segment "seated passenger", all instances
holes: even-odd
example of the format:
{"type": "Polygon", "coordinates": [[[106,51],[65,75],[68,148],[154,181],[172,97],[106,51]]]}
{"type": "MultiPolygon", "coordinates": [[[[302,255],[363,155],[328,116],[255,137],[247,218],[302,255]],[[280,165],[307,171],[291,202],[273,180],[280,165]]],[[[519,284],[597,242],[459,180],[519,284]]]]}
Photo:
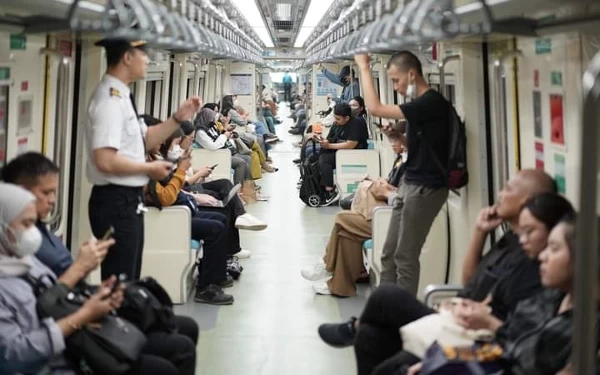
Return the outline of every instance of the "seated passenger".
{"type": "MultiPolygon", "coordinates": [[[[73,261],[70,251],[66,248],[61,240],[50,231],[42,220],[48,217],[55,205],[59,181],[59,169],[54,163],[43,155],[35,152],[28,152],[17,157],[9,162],[3,170],[3,178],[6,182],[18,185],[34,194],[36,201],[37,220],[36,226],[42,235],[41,246],[34,256],[39,260],[67,285],[71,287],[83,284],[81,280],[98,267],[101,263],[109,247],[115,241],[88,241],[79,250],[77,259],[73,261]]],[[[198,325],[189,317],[175,315],[175,323],[178,333],[187,337],[191,343],[176,334],[166,335],[156,332],[146,332],[149,340],[148,345],[151,348],[161,342],[168,342],[171,347],[175,347],[182,352],[195,352],[195,348],[198,338],[198,325]]],[[[171,361],[179,368],[181,363],[185,366],[190,366],[189,355],[184,355],[171,361]]]]}
{"type": "MultiPolygon", "coordinates": [[[[215,200],[212,196],[205,194],[191,194],[182,191],[185,181],[186,171],[192,166],[188,153],[180,158],[175,171],[167,181],[151,181],[144,189],[146,203],[160,208],[175,205],[185,205],[192,211],[191,234],[193,240],[203,241],[203,257],[201,262],[197,281],[195,298],[196,302],[218,305],[228,305],[234,302],[233,296],[223,293],[222,288],[233,286],[233,278],[227,274],[227,263],[228,253],[234,253],[239,252],[239,245],[230,240],[234,237],[230,231],[230,218],[220,212],[207,212],[201,209],[201,205],[209,205],[215,200]]],[[[164,144],[152,150],[148,150],[148,159],[153,160],[160,151],[164,144]]],[[[182,132],[179,128],[165,143],[170,145],[176,137],[181,137],[182,132]]]]}
{"type": "MultiPolygon", "coordinates": [[[[496,334],[495,342],[501,345],[504,350],[502,365],[507,373],[518,375],[536,375],[555,374],[567,370],[573,345],[573,320],[574,263],[576,235],[575,230],[575,214],[570,212],[550,232],[547,246],[538,256],[540,263],[540,277],[544,290],[534,296],[520,302],[513,313],[503,322],[490,318],[481,304],[475,304],[464,306],[459,305],[457,309],[465,313],[463,323],[478,321],[496,334]]],[[[422,364],[416,364],[409,370],[409,374],[418,374],[422,364]]],[[[598,297],[590,294],[589,298],[595,300],[597,316],[599,316],[598,297]]],[[[391,374],[396,372],[377,371],[372,374],[380,375],[391,374]]],[[[597,332],[590,332],[594,336],[594,343],[598,346],[597,332]]],[[[596,248],[588,251],[598,251],[596,248]]]]}
{"type": "MultiPolygon", "coordinates": [[[[123,296],[122,288],[117,287],[114,294],[111,290],[117,279],[113,276],[105,281],[97,293],[88,299],[76,312],[57,320],[52,318],[39,319],[36,308],[37,302],[32,286],[21,277],[28,275],[39,280],[48,287],[57,282],[72,287],[85,276],[72,267],[58,280],[52,271],[34,257],[42,241],[42,237],[35,225],[37,220],[35,196],[17,185],[0,183],[0,368],[3,373],[11,374],[20,373],[49,373],[72,374],[80,373],[78,366],[68,361],[63,355],[66,346],[65,339],[82,327],[95,322],[120,307],[123,296]]],[[[163,374],[176,375],[180,373],[173,363],[156,355],[142,354],[127,374],[163,374]]],[[[187,369],[192,366],[192,372],[182,370],[181,374],[192,374],[195,366],[195,351],[191,351],[192,358],[185,355],[180,359],[186,362],[187,369]]],[[[115,243],[112,239],[97,246],[107,247],[115,243]]],[[[146,347],[144,352],[151,352],[146,347]]]]}
{"type": "Polygon", "coordinates": [[[363,121],[351,115],[351,109],[348,104],[342,103],[336,105],[334,109],[335,124],[332,127],[326,139],[320,139],[320,148],[319,165],[321,177],[321,183],[326,193],[323,206],[328,206],[339,200],[339,193],[336,188],[334,183],[333,174],[336,164],[336,154],[337,150],[346,149],[366,149],[368,146],[367,142],[368,138],[368,130],[364,125],[363,121]]]}
{"type": "MultiPolygon", "coordinates": [[[[476,301],[483,301],[492,293],[490,304],[494,315],[503,320],[519,301],[536,293],[540,289],[538,265],[534,258],[545,245],[545,236],[537,237],[538,241],[532,244],[525,241],[526,252],[519,243],[520,218],[529,219],[532,214],[537,221],[537,225],[522,223],[524,228],[539,233],[547,233],[563,214],[573,209],[568,202],[556,195],[548,199],[530,201],[531,205],[521,212],[523,206],[532,196],[557,191],[553,179],[541,170],[522,170],[512,177],[500,193],[497,205],[482,210],[475,224],[475,228],[463,266],[463,281],[466,285],[459,296],[476,301]],[[512,230],[505,233],[482,258],[483,248],[487,236],[504,222],[510,223],[512,230]]],[[[396,285],[385,284],[376,289],[369,298],[358,324],[355,318],[344,324],[324,324],[319,329],[320,336],[329,344],[345,346],[354,344],[359,368],[359,375],[368,374],[379,364],[402,348],[398,329],[403,326],[424,316],[435,312],[417,300],[410,292],[396,285]]]]}
{"type": "Polygon", "coordinates": [[[318,294],[327,295],[331,294],[346,297],[356,295],[356,289],[355,282],[361,278],[368,277],[363,264],[362,242],[372,237],[372,211],[376,206],[390,204],[393,199],[394,193],[399,185],[402,172],[401,151],[402,145],[400,135],[390,134],[390,141],[394,152],[399,155],[396,163],[390,173],[387,180],[379,179],[371,184],[360,184],[358,188],[362,193],[358,193],[359,196],[373,194],[368,198],[371,205],[362,209],[355,207],[350,211],[343,211],[336,214],[335,221],[325,252],[325,256],[313,266],[304,269],[300,272],[304,278],[314,282],[312,286],[314,291],[318,294]]]}
{"type": "Polygon", "coordinates": [[[259,122],[253,122],[249,120],[250,114],[238,105],[237,95],[227,95],[223,97],[221,104],[221,115],[230,117],[231,123],[235,126],[236,131],[247,144],[251,145],[256,141],[266,155],[268,150],[266,144],[266,140],[275,136],[267,131],[266,125],[259,122]]]}

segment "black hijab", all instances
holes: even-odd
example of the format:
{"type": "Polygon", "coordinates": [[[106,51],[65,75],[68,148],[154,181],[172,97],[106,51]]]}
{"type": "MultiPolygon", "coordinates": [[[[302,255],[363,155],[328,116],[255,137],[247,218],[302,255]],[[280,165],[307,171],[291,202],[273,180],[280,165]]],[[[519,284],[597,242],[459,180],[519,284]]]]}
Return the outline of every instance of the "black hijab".
{"type": "Polygon", "coordinates": [[[230,110],[233,109],[235,110],[234,102],[233,97],[232,95],[227,95],[223,97],[221,105],[221,113],[223,116],[227,116],[230,110]]]}

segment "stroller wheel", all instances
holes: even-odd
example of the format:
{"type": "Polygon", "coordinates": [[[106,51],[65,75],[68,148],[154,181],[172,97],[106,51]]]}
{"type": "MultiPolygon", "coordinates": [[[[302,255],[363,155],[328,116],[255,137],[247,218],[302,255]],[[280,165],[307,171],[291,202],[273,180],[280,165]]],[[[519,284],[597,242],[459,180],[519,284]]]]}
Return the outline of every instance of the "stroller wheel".
{"type": "Polygon", "coordinates": [[[316,207],[320,206],[321,202],[321,197],[320,199],[319,195],[313,194],[314,195],[310,195],[308,199],[308,203],[310,207],[316,207]]]}

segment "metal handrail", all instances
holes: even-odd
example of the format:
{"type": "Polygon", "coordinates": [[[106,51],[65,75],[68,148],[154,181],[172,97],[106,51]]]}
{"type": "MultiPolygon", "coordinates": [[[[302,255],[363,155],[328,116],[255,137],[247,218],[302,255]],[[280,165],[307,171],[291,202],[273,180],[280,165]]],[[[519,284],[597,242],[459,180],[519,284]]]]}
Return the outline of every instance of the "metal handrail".
{"type": "Polygon", "coordinates": [[[60,228],[62,221],[63,198],[66,184],[62,182],[66,170],[68,149],[66,144],[68,124],[69,104],[68,98],[70,85],[69,86],[71,63],[71,59],[55,50],[47,49],[41,49],[40,54],[51,56],[59,57],[58,68],[58,78],[59,86],[57,90],[55,121],[55,130],[53,156],[53,160],[59,168],[59,181],[61,181],[58,185],[56,200],[49,217],[45,219],[45,223],[48,224],[52,232],[56,231],[60,228]]]}
{"type": "Polygon", "coordinates": [[[600,139],[600,52],[598,52],[585,73],[582,80],[583,92],[581,163],[579,216],[577,222],[577,230],[575,254],[574,291],[574,299],[575,307],[573,313],[574,319],[572,360],[575,374],[590,374],[595,372],[596,324],[596,312],[598,300],[598,225],[597,206],[598,198],[597,194],[599,157],[598,146],[600,139]]]}

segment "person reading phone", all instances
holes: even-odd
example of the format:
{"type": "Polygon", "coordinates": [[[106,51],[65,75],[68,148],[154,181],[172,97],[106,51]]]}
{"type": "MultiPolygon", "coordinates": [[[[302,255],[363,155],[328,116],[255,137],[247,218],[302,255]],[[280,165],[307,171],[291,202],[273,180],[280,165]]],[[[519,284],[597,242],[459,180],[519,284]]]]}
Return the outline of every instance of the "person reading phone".
{"type": "Polygon", "coordinates": [[[336,164],[336,151],[343,149],[366,149],[368,146],[367,142],[368,138],[368,129],[364,126],[363,122],[356,117],[352,115],[350,106],[346,103],[339,103],[334,108],[334,124],[331,128],[326,139],[323,139],[320,135],[316,135],[318,141],[321,147],[319,159],[319,166],[321,174],[321,185],[325,191],[325,196],[322,206],[328,206],[334,203],[339,199],[340,195],[335,186],[333,176],[333,170],[336,164]]]}

